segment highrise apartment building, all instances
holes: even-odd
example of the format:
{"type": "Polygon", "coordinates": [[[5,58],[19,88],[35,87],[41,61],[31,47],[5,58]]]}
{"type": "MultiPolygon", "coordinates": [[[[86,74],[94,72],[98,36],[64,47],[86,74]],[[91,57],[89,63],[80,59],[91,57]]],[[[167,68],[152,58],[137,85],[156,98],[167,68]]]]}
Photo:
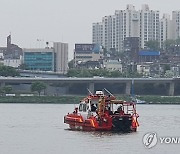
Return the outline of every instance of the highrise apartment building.
{"type": "Polygon", "coordinates": [[[117,51],[121,51],[125,48],[122,47],[124,46],[123,44],[126,37],[138,37],[139,35],[139,15],[137,11],[136,11],[134,6],[132,5],[127,5],[127,6],[126,10],[117,10],[115,11],[116,21],[116,31],[115,35],[116,41],[116,49],[117,51]]]}
{"type": "Polygon", "coordinates": [[[139,34],[140,40],[140,47],[143,48],[145,47],[145,43],[150,40],[155,40],[159,42],[160,40],[160,13],[161,12],[157,11],[150,10],[147,4],[143,4],[145,5],[142,5],[142,10],[139,11],[140,17],[140,36],[139,34]]]}
{"type": "Polygon", "coordinates": [[[161,20],[160,21],[160,47],[163,48],[163,42],[166,40],[171,39],[175,39],[173,38],[172,25],[172,20],[170,19],[170,15],[168,14],[163,14],[163,16],[161,20]]]}
{"type": "Polygon", "coordinates": [[[107,16],[103,17],[102,21],[103,25],[103,33],[104,31],[103,36],[103,43],[105,47],[107,47],[108,50],[115,47],[115,40],[116,26],[115,28],[116,22],[115,24],[116,20],[116,19],[114,15],[110,16],[107,16]]]}
{"type": "Polygon", "coordinates": [[[93,23],[93,32],[92,30],[93,34],[93,37],[92,35],[93,39],[93,42],[97,42],[95,43],[100,45],[103,44],[103,37],[104,39],[103,34],[103,23],[101,22],[97,22],[99,23],[93,23]]]}
{"type": "Polygon", "coordinates": [[[176,39],[180,38],[180,11],[173,11],[172,14],[172,19],[173,29],[172,27],[173,31],[173,35],[174,39],[176,39]]]}
{"type": "Polygon", "coordinates": [[[108,50],[111,50],[111,48],[116,49],[116,51],[122,52],[123,50],[123,43],[125,38],[128,37],[139,37],[140,43],[140,47],[144,49],[145,43],[146,41],[153,40],[159,40],[160,31],[159,26],[159,11],[154,11],[149,9],[148,5],[142,5],[142,10],[136,11],[134,6],[129,4],[126,9],[127,10],[116,10],[114,15],[108,16],[106,16],[102,18],[102,22],[94,23],[93,24],[93,38],[92,42],[96,44],[99,44],[103,46],[108,50]]]}

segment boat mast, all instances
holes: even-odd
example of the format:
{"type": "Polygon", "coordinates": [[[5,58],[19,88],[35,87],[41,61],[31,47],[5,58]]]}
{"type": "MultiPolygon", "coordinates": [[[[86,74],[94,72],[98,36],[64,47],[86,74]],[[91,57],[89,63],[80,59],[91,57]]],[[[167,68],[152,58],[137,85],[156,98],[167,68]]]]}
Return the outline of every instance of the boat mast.
{"type": "Polygon", "coordinates": [[[105,88],[103,89],[109,94],[114,97],[114,95],[109,91],[105,88]]]}
{"type": "Polygon", "coordinates": [[[94,95],[93,94],[87,87],[87,89],[90,94],[90,95],[94,95]]]}

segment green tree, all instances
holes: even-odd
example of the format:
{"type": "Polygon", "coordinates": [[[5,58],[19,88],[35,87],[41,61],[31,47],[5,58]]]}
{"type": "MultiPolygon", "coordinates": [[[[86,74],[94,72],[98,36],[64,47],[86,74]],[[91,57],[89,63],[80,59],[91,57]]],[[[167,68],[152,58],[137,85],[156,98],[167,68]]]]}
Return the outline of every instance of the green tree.
{"type": "Polygon", "coordinates": [[[156,40],[150,40],[146,42],[145,45],[146,47],[152,50],[159,50],[160,49],[159,42],[156,40]]]}
{"type": "Polygon", "coordinates": [[[143,74],[139,74],[138,72],[126,72],[128,73],[124,73],[123,76],[123,77],[132,78],[139,78],[143,76],[143,74]]]}
{"type": "Polygon", "coordinates": [[[179,38],[175,40],[171,39],[165,40],[163,44],[164,48],[167,52],[171,53],[175,51],[179,51],[180,47],[179,48],[180,42],[180,38],[179,38]]]}
{"type": "Polygon", "coordinates": [[[167,70],[170,70],[170,65],[169,64],[165,64],[163,67],[164,72],[162,73],[165,74],[167,70]]]}
{"type": "Polygon", "coordinates": [[[180,45],[180,38],[179,38],[175,40],[176,44],[179,45],[180,45]]]}
{"type": "Polygon", "coordinates": [[[168,78],[172,78],[174,75],[173,71],[169,70],[166,70],[165,74],[163,75],[168,78]]]}
{"type": "Polygon", "coordinates": [[[2,96],[4,93],[3,88],[0,88],[0,95],[2,96]]]}
{"type": "Polygon", "coordinates": [[[15,68],[8,66],[1,66],[0,64],[0,76],[12,76],[12,77],[16,76],[20,76],[20,74],[15,68]]]}
{"type": "Polygon", "coordinates": [[[122,73],[120,71],[114,70],[116,71],[111,71],[110,76],[113,77],[122,77],[122,73]]]}
{"type": "Polygon", "coordinates": [[[32,83],[31,87],[31,91],[34,92],[36,91],[36,93],[37,91],[40,97],[40,93],[47,88],[45,83],[37,81],[37,82],[32,83]]]}
{"type": "Polygon", "coordinates": [[[175,44],[175,40],[169,39],[168,39],[164,41],[163,44],[164,48],[167,50],[169,50],[171,46],[175,44]]]}
{"type": "Polygon", "coordinates": [[[70,69],[66,75],[69,77],[91,77],[95,76],[104,77],[134,77],[134,78],[138,77],[142,77],[142,74],[140,74],[136,72],[130,72],[130,71],[122,73],[117,70],[113,70],[112,72],[112,70],[102,69],[70,69]]]}
{"type": "Polygon", "coordinates": [[[79,77],[92,77],[92,75],[88,69],[82,69],[79,75],[79,77]]]}
{"type": "Polygon", "coordinates": [[[80,73],[80,69],[74,69],[76,68],[73,69],[69,69],[66,75],[68,77],[77,77],[80,73]]]}
{"type": "Polygon", "coordinates": [[[12,86],[8,85],[6,87],[5,85],[2,89],[2,93],[3,92],[6,94],[10,93],[12,90],[12,86]]]}
{"type": "Polygon", "coordinates": [[[74,67],[74,59],[70,61],[69,60],[68,65],[69,69],[75,68],[74,67]]]}

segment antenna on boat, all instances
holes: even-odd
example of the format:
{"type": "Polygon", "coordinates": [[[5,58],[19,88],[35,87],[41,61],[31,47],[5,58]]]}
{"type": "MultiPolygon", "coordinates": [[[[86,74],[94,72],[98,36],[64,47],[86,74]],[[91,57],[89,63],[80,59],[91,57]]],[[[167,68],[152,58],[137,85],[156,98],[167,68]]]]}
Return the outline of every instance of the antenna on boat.
{"type": "Polygon", "coordinates": [[[90,95],[94,95],[93,94],[87,87],[87,89],[90,94],[90,95]]]}
{"type": "Polygon", "coordinates": [[[109,91],[105,88],[103,89],[112,96],[114,97],[114,95],[109,91]]]}

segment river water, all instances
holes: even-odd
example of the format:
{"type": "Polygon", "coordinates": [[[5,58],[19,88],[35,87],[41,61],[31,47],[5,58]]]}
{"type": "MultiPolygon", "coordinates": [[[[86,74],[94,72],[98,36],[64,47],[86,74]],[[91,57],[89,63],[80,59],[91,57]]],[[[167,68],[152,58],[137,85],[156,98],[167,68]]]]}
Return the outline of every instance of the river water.
{"type": "Polygon", "coordinates": [[[158,142],[156,146],[150,149],[145,148],[142,140],[144,135],[149,132],[156,132],[158,136],[165,137],[171,136],[176,137],[180,137],[180,105],[137,105],[137,111],[140,115],[139,120],[140,126],[137,132],[131,133],[122,133],[100,132],[92,132],[72,131],[68,129],[68,125],[63,123],[63,116],[74,109],[74,105],[70,104],[65,105],[59,104],[0,104],[0,154],[73,154],[102,154],[106,153],[115,154],[153,154],[179,153],[180,149],[180,144],[162,144],[158,142]]]}

